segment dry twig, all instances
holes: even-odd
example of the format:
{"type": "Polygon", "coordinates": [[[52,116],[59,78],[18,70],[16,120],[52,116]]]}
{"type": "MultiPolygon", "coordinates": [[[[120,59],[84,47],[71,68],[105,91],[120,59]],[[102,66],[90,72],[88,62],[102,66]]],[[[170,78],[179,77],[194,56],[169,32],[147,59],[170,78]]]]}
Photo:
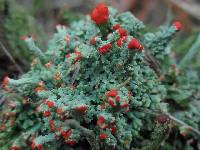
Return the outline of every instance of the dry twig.
{"type": "Polygon", "coordinates": [[[169,113],[160,111],[161,110],[153,110],[141,108],[139,108],[138,111],[139,111],[153,115],[157,116],[160,115],[165,115],[171,120],[175,123],[179,125],[183,126],[189,129],[194,133],[200,137],[200,131],[196,129],[184,122],[175,117],[169,113]]]}
{"type": "Polygon", "coordinates": [[[25,73],[23,71],[23,70],[20,66],[19,64],[18,66],[18,64],[10,53],[5,47],[1,41],[0,40],[0,45],[2,48],[2,49],[4,52],[8,57],[11,61],[12,63],[13,61],[13,63],[16,67],[20,73],[21,74],[25,73]]]}

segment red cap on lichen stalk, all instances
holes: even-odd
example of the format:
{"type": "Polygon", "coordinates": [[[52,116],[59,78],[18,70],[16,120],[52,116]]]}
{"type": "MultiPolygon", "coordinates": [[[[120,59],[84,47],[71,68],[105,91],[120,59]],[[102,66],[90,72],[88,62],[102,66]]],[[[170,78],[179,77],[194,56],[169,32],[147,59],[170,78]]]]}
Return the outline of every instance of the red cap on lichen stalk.
{"type": "Polygon", "coordinates": [[[5,85],[9,84],[9,77],[7,76],[5,76],[3,80],[2,84],[5,85]]]}
{"type": "Polygon", "coordinates": [[[79,112],[82,113],[86,113],[86,112],[88,108],[88,106],[86,105],[81,105],[74,108],[74,109],[79,112]]]}
{"type": "Polygon", "coordinates": [[[92,11],[91,15],[91,19],[98,25],[107,23],[109,18],[109,10],[107,6],[106,6],[104,2],[101,3],[95,7],[96,8],[92,11]]]}
{"type": "Polygon", "coordinates": [[[175,27],[177,31],[180,31],[182,28],[182,23],[178,21],[174,21],[176,22],[172,22],[174,23],[171,25],[175,27]]]}
{"type": "Polygon", "coordinates": [[[132,38],[130,42],[128,44],[128,48],[131,49],[137,49],[141,51],[145,48],[142,46],[142,45],[137,39],[133,38],[132,38]]]}
{"type": "Polygon", "coordinates": [[[99,52],[102,54],[105,54],[109,52],[112,47],[112,44],[108,43],[109,44],[106,44],[99,48],[99,52]]]}
{"type": "Polygon", "coordinates": [[[108,138],[108,135],[105,133],[101,133],[99,137],[101,140],[104,140],[108,138]]]}

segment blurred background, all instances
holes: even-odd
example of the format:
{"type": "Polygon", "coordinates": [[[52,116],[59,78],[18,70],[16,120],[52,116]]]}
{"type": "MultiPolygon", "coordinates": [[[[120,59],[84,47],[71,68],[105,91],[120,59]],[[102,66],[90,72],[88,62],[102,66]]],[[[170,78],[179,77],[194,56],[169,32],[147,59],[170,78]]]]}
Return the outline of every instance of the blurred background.
{"type": "MultiPolygon", "coordinates": [[[[25,35],[32,35],[41,49],[45,50],[48,40],[53,36],[56,24],[62,24],[69,26],[70,22],[80,20],[85,15],[89,15],[92,9],[98,3],[103,0],[0,0],[0,77],[2,78],[7,75],[13,78],[23,73],[29,68],[32,57],[28,50],[24,44],[23,39],[25,35]]],[[[119,12],[130,11],[147,25],[147,30],[156,30],[161,25],[169,23],[174,20],[178,20],[182,22],[184,26],[184,30],[179,34],[174,43],[174,51],[178,58],[184,55],[195,40],[200,30],[200,0],[106,0],[107,4],[119,9],[119,12]]],[[[200,68],[200,54],[194,61],[193,67],[200,68]]]]}

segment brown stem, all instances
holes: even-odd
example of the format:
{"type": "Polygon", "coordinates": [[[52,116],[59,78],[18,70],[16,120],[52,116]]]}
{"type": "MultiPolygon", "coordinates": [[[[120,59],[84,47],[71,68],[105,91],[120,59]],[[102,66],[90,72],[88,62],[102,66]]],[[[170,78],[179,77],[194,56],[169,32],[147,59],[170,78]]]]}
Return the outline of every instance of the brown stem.
{"type": "Polygon", "coordinates": [[[141,108],[138,108],[138,110],[143,112],[146,113],[153,115],[157,115],[155,116],[160,115],[164,115],[168,116],[170,120],[171,120],[175,123],[186,127],[192,131],[194,133],[199,136],[200,136],[200,131],[194,128],[186,123],[182,121],[177,118],[176,118],[169,113],[160,111],[161,110],[153,110],[141,108]]]}
{"type": "Polygon", "coordinates": [[[71,84],[73,85],[79,73],[80,69],[80,63],[76,63],[75,65],[75,69],[73,70],[75,70],[71,79],[71,84]]]}
{"type": "Polygon", "coordinates": [[[176,118],[170,114],[168,113],[165,114],[168,115],[169,118],[173,121],[178,124],[186,127],[199,136],[200,136],[200,131],[196,129],[184,122],[176,118]]]}
{"type": "Polygon", "coordinates": [[[127,77],[129,78],[122,83],[117,86],[116,89],[120,89],[120,88],[125,86],[125,85],[129,83],[132,78],[133,77],[127,77]]]}
{"type": "Polygon", "coordinates": [[[149,66],[155,71],[158,76],[162,75],[161,74],[161,67],[158,61],[150,54],[149,50],[145,49],[144,51],[145,59],[149,66]]]}
{"type": "Polygon", "coordinates": [[[11,61],[12,63],[13,61],[13,63],[16,67],[20,73],[21,74],[25,73],[23,71],[23,70],[17,63],[13,57],[10,53],[5,47],[1,41],[0,40],[0,45],[2,48],[2,49],[4,52],[8,57],[11,61]]]}

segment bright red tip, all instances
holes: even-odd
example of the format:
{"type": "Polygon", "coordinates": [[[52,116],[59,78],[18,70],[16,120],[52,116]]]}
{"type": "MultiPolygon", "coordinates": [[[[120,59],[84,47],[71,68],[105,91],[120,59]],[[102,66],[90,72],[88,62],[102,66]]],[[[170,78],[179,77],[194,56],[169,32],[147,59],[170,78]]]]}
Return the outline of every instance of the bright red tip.
{"type": "Polygon", "coordinates": [[[44,111],[43,115],[46,117],[47,117],[51,116],[51,112],[49,111],[44,111]]]}
{"type": "Polygon", "coordinates": [[[175,30],[180,31],[182,28],[182,23],[178,21],[175,21],[175,23],[174,21],[172,25],[177,29],[175,30]]]}
{"type": "Polygon", "coordinates": [[[91,15],[91,19],[98,25],[107,23],[109,18],[109,11],[108,7],[104,4],[106,3],[101,2],[103,3],[101,3],[98,5],[96,7],[92,12],[91,15]]]}
{"type": "Polygon", "coordinates": [[[47,101],[47,104],[49,108],[51,108],[55,106],[55,103],[51,101],[47,101]]]}
{"type": "Polygon", "coordinates": [[[94,36],[90,41],[91,46],[92,45],[95,45],[96,43],[96,36],[94,36]]]}
{"type": "Polygon", "coordinates": [[[108,137],[108,135],[104,133],[100,134],[99,138],[102,140],[109,138],[108,137]]]}
{"type": "Polygon", "coordinates": [[[116,30],[120,28],[121,28],[120,24],[115,24],[113,27],[114,30],[116,30]]]}
{"type": "Polygon", "coordinates": [[[106,44],[99,48],[99,52],[102,54],[105,54],[109,52],[112,47],[112,44],[108,43],[109,44],[106,44]]]}
{"type": "Polygon", "coordinates": [[[101,124],[105,123],[106,120],[105,117],[100,115],[97,121],[97,125],[101,125],[101,124]]]}
{"type": "Polygon", "coordinates": [[[121,38],[127,35],[127,31],[123,28],[119,28],[118,31],[119,33],[121,38]]]}
{"type": "Polygon", "coordinates": [[[9,84],[9,77],[8,76],[4,77],[2,84],[3,83],[5,85],[9,84]]]}
{"type": "Polygon", "coordinates": [[[87,111],[88,107],[87,105],[83,105],[79,106],[74,108],[74,109],[79,112],[84,113],[87,111]]]}
{"type": "Polygon", "coordinates": [[[128,44],[128,48],[130,49],[134,49],[143,50],[144,48],[138,40],[134,38],[132,38],[130,42],[128,44]]]}
{"type": "Polygon", "coordinates": [[[122,44],[126,42],[127,40],[127,36],[124,36],[117,41],[117,46],[121,48],[122,44]]]}
{"type": "Polygon", "coordinates": [[[115,89],[113,89],[109,91],[106,95],[108,97],[114,97],[118,95],[118,91],[115,89]]]}

